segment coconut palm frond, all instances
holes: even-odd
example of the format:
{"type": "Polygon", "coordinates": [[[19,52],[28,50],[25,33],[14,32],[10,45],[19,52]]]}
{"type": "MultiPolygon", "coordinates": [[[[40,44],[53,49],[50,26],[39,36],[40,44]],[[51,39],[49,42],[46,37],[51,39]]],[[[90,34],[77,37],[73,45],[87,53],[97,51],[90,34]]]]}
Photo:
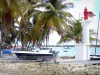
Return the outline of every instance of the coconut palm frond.
{"type": "Polygon", "coordinates": [[[62,43],[65,42],[63,43],[71,41],[73,37],[71,39],[71,36],[67,35],[69,36],[65,36],[61,37],[61,38],[58,42],[58,44],[62,43]]]}
{"type": "Polygon", "coordinates": [[[65,39],[67,41],[68,40],[69,42],[69,39],[66,38],[70,38],[70,40],[73,40],[77,43],[80,43],[78,42],[82,41],[82,28],[81,24],[79,20],[76,20],[74,21],[72,26],[69,26],[70,32],[66,31],[64,35],[63,34],[63,38],[62,36],[60,40],[63,42],[64,41],[65,43],[65,39]]]}
{"type": "MultiPolygon", "coordinates": [[[[34,1],[32,3],[32,0],[28,0],[28,2],[32,5],[29,9],[28,6],[26,10],[28,10],[23,14],[22,14],[20,24],[19,22],[20,26],[19,24],[20,39],[22,42],[22,44],[27,43],[34,38],[34,44],[39,44],[45,41],[45,38],[47,41],[49,37],[49,33],[50,35],[51,31],[55,31],[60,35],[64,34],[64,32],[65,28],[67,31],[71,31],[70,30],[69,24],[71,23],[70,18],[73,16],[70,13],[66,12],[63,11],[64,6],[68,4],[63,5],[62,1],[58,0],[48,0],[48,2],[42,2],[40,1],[39,3],[34,1]],[[36,10],[39,8],[45,8],[45,10],[36,10]],[[30,18],[34,18],[32,20],[32,23],[30,23],[30,18]]],[[[23,8],[22,12],[25,10],[23,8]]]]}
{"type": "Polygon", "coordinates": [[[97,34],[96,31],[95,33],[93,29],[91,29],[89,30],[90,34],[90,35],[94,35],[97,34]]]}
{"type": "MultiPolygon", "coordinates": [[[[90,38],[90,42],[96,41],[96,38],[91,36],[88,38],[90,38]]],[[[98,42],[100,42],[100,39],[97,39],[98,42]]]]}

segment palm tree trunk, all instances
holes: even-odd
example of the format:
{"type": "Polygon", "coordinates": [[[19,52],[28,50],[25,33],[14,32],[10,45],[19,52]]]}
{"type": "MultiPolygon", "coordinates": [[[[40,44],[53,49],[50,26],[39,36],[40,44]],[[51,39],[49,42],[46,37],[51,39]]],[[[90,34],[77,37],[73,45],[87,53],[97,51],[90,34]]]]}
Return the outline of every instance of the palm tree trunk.
{"type": "Polygon", "coordinates": [[[28,46],[27,44],[27,49],[26,49],[28,52],[29,47],[31,43],[31,42],[30,40],[28,46]]]}
{"type": "Polygon", "coordinates": [[[18,36],[17,39],[15,42],[15,44],[14,49],[15,49],[18,43],[18,36]]]}
{"type": "MultiPolygon", "coordinates": [[[[0,23],[0,58],[2,55],[2,20],[0,23]]],[[[1,19],[2,19],[2,18],[1,17],[1,19]]]]}
{"type": "Polygon", "coordinates": [[[2,42],[1,35],[1,29],[0,32],[0,58],[1,56],[1,46],[2,42]]]}

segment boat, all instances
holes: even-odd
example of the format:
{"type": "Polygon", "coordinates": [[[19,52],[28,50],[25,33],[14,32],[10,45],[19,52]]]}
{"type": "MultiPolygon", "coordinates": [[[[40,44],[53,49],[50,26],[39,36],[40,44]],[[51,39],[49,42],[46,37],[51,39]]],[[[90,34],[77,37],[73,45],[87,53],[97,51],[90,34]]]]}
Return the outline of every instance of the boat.
{"type": "Polygon", "coordinates": [[[64,46],[64,49],[70,49],[70,47],[68,46],[64,46]]]}
{"type": "Polygon", "coordinates": [[[16,51],[15,53],[18,58],[24,60],[31,60],[44,61],[49,61],[54,59],[55,58],[55,54],[56,56],[58,52],[56,52],[51,50],[47,50],[43,49],[45,50],[40,49],[42,50],[38,50],[26,51],[16,51]]]}
{"type": "Polygon", "coordinates": [[[64,50],[64,52],[69,52],[66,50],[64,50]]]}
{"type": "Polygon", "coordinates": [[[71,48],[68,46],[64,46],[64,50],[62,51],[67,52],[69,51],[67,50],[71,48]]]}
{"type": "Polygon", "coordinates": [[[90,60],[100,60],[100,55],[90,55],[90,60]]]}

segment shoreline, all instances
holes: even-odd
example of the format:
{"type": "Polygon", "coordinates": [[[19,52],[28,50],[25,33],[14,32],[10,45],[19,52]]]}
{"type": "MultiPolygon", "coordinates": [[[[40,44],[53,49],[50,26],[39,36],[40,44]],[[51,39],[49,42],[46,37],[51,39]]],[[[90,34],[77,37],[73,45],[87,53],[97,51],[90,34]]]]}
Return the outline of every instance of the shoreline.
{"type": "MultiPolygon", "coordinates": [[[[83,65],[94,64],[100,64],[100,60],[87,60],[83,61],[85,60],[81,60],[69,59],[65,59],[57,58],[56,60],[56,64],[67,64],[74,65],[72,64],[76,65],[74,64],[78,65],[83,64],[83,65]]],[[[36,63],[49,64],[55,64],[54,61],[51,61],[47,62],[49,61],[45,62],[40,62],[36,60],[23,60],[11,58],[0,58],[0,63],[36,63]]]]}
{"type": "MultiPolygon", "coordinates": [[[[64,56],[64,58],[57,56],[56,61],[57,63],[62,64],[100,64],[100,60],[85,60],[87,61],[79,60],[75,60],[73,57],[69,56],[64,56]]],[[[14,55],[2,55],[4,56],[0,57],[0,63],[4,62],[5,63],[14,63],[12,62],[19,63],[24,63],[27,62],[25,63],[29,62],[27,63],[32,62],[38,62],[37,60],[23,60],[19,59],[14,55]]],[[[54,59],[53,61],[48,61],[50,62],[46,61],[48,62],[40,62],[41,63],[46,63],[53,64],[54,63],[54,59]]]]}

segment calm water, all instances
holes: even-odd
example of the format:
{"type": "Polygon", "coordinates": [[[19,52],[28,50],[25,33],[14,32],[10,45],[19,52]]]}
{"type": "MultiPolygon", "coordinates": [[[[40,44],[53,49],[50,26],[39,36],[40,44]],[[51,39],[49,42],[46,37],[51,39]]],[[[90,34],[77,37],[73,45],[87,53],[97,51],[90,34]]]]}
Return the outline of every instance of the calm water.
{"type": "MultiPolygon", "coordinates": [[[[62,56],[74,56],[75,54],[75,47],[69,47],[68,49],[64,47],[48,47],[51,48],[54,50],[59,51],[59,54],[57,55],[62,56]],[[66,52],[65,53],[65,51],[66,51],[66,52]]],[[[94,54],[95,52],[95,47],[90,47],[90,54],[94,54]]],[[[100,47],[96,47],[96,54],[99,55],[100,55],[100,47]]]]}
{"type": "MultiPolygon", "coordinates": [[[[68,47],[68,46],[49,46],[48,48],[52,48],[53,50],[59,51],[59,54],[58,54],[59,56],[75,56],[75,46],[68,47]],[[67,48],[66,47],[67,47],[67,48]],[[66,51],[66,52],[65,51],[66,51]]],[[[95,53],[95,47],[90,47],[90,54],[94,54],[95,53]]],[[[96,53],[97,55],[100,55],[100,47],[96,47],[96,53]]],[[[9,52],[6,52],[6,53],[9,53],[9,52]]]]}

